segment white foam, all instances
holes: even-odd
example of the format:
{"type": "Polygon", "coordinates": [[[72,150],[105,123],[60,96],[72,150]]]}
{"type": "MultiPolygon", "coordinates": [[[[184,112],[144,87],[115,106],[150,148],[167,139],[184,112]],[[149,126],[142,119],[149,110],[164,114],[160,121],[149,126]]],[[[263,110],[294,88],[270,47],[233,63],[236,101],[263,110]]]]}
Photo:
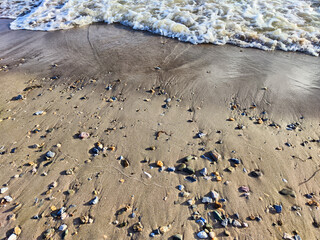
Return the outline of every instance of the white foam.
{"type": "Polygon", "coordinates": [[[11,24],[12,29],[44,30],[49,31],[72,28],[102,21],[109,23],[119,22],[135,29],[144,30],[196,44],[203,43],[224,44],[229,43],[244,47],[253,47],[268,50],[281,49],[285,51],[302,51],[317,56],[320,52],[320,5],[318,1],[292,0],[202,0],[195,1],[189,0],[59,0],[31,0],[27,1],[9,0],[1,0],[0,5],[0,16],[5,17],[16,18],[11,24]]]}

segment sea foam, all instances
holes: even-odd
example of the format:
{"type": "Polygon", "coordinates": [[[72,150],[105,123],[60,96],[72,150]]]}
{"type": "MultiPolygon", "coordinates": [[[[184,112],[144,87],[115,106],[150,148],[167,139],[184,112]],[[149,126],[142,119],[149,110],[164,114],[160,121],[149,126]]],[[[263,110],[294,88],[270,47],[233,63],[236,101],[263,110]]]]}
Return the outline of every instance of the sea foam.
{"type": "Polygon", "coordinates": [[[320,1],[290,0],[201,0],[196,1],[186,0],[165,0],[161,1],[149,0],[28,0],[24,1],[12,0],[0,0],[0,17],[11,18],[15,19],[10,26],[13,30],[22,29],[50,31],[84,26],[95,22],[120,23],[138,30],[145,30],[195,44],[204,43],[210,43],[221,45],[228,43],[243,47],[251,47],[267,50],[280,49],[286,51],[299,51],[318,56],[320,52],[320,1]]]}

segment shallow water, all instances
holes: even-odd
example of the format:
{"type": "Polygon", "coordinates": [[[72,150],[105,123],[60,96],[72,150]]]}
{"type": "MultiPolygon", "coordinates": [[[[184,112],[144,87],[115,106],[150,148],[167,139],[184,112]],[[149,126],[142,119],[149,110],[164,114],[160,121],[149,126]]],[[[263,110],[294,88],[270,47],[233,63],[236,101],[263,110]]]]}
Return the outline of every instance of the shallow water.
{"type": "Polygon", "coordinates": [[[320,5],[318,1],[289,0],[206,0],[193,1],[187,0],[167,0],[163,1],[141,0],[33,0],[26,1],[9,0],[1,0],[0,5],[0,17],[16,19],[11,23],[11,29],[43,30],[48,31],[72,28],[78,26],[82,26],[97,22],[113,23],[118,22],[139,30],[144,30],[196,44],[203,43],[211,43],[221,45],[228,43],[243,47],[253,47],[265,50],[280,49],[286,51],[299,51],[318,56],[320,52],[320,5]]]}

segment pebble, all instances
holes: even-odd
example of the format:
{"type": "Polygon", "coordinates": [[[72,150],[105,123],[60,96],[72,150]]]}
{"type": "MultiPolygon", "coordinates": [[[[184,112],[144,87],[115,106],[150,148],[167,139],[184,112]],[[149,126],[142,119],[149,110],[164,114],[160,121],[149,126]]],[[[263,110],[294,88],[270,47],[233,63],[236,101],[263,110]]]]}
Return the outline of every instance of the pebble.
{"type": "Polygon", "coordinates": [[[280,191],[278,192],[282,195],[288,195],[294,198],[296,198],[296,194],[295,193],[292,189],[285,188],[280,191]]]}
{"type": "Polygon", "coordinates": [[[51,151],[49,151],[46,153],[46,157],[49,158],[53,158],[55,155],[55,153],[51,151]]]}
{"type": "Polygon", "coordinates": [[[277,213],[281,213],[282,211],[282,206],[280,205],[274,205],[274,207],[277,213]]]}
{"type": "Polygon", "coordinates": [[[90,134],[86,132],[81,132],[79,136],[81,139],[86,139],[90,137],[90,134]]]}
{"type": "Polygon", "coordinates": [[[206,176],[208,172],[207,173],[207,168],[204,168],[200,170],[200,173],[202,176],[206,176]]]}
{"type": "Polygon", "coordinates": [[[239,159],[235,158],[231,158],[230,161],[234,164],[240,164],[241,162],[239,159]]]}
{"type": "Polygon", "coordinates": [[[149,173],[144,171],[144,173],[148,178],[152,178],[152,175],[149,173]]]}
{"type": "Polygon", "coordinates": [[[33,114],[35,115],[43,115],[44,113],[44,111],[38,111],[33,114]]]}
{"type": "Polygon", "coordinates": [[[219,197],[219,193],[213,190],[210,192],[210,194],[212,199],[217,200],[219,197]]]}
{"type": "Polygon", "coordinates": [[[257,169],[253,170],[255,171],[251,171],[249,175],[252,177],[253,177],[257,178],[262,176],[262,174],[261,170],[257,169]]]}
{"type": "Polygon", "coordinates": [[[213,151],[210,151],[210,155],[215,162],[216,160],[216,162],[220,160],[221,159],[221,155],[215,150],[211,150],[213,151]]]}
{"type": "Polygon", "coordinates": [[[178,189],[181,191],[185,188],[184,185],[178,185],[178,189]]]}
{"type": "Polygon", "coordinates": [[[181,234],[177,234],[172,236],[172,240],[183,240],[183,236],[181,234]]]}
{"type": "Polygon", "coordinates": [[[13,233],[13,234],[10,235],[8,239],[9,240],[16,240],[17,239],[17,235],[13,233]]]}
{"type": "Polygon", "coordinates": [[[202,199],[202,203],[212,203],[213,201],[213,199],[209,197],[203,197],[202,199]]]}
{"type": "Polygon", "coordinates": [[[196,178],[189,176],[184,178],[186,179],[184,180],[186,180],[193,183],[194,182],[196,182],[196,178]]]}
{"type": "Polygon", "coordinates": [[[92,199],[89,203],[92,205],[96,205],[99,201],[99,199],[97,195],[96,197],[92,199]]]}
{"type": "Polygon", "coordinates": [[[238,227],[238,228],[242,226],[240,222],[236,220],[233,220],[232,224],[234,227],[238,227]]]}
{"type": "Polygon", "coordinates": [[[14,229],[14,234],[18,236],[21,234],[21,228],[18,226],[17,225],[14,229]]]}
{"type": "Polygon", "coordinates": [[[12,197],[8,196],[5,196],[4,198],[6,202],[12,202],[13,201],[12,197]]]}
{"type": "Polygon", "coordinates": [[[57,229],[60,231],[65,231],[67,229],[67,225],[65,224],[64,224],[60,225],[61,226],[57,229]]]}
{"type": "Polygon", "coordinates": [[[8,189],[8,187],[4,187],[0,189],[0,194],[1,194],[5,193],[8,189]]]}
{"type": "Polygon", "coordinates": [[[240,192],[245,192],[246,193],[250,191],[249,187],[245,186],[241,186],[239,189],[240,192]]]}
{"type": "Polygon", "coordinates": [[[200,239],[204,239],[208,238],[208,234],[204,231],[200,231],[202,232],[198,232],[197,235],[200,239]]]}

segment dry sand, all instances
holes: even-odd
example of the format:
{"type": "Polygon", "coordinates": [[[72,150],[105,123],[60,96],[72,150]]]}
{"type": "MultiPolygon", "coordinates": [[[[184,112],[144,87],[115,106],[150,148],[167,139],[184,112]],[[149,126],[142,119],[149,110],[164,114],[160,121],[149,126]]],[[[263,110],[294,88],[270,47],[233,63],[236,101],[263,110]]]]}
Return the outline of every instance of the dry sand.
{"type": "Polygon", "coordinates": [[[196,210],[210,224],[219,239],[282,239],[285,233],[293,236],[295,230],[303,240],[319,239],[320,214],[318,207],[320,196],[319,186],[320,178],[319,138],[320,132],[320,104],[319,58],[294,53],[276,52],[265,52],[253,49],[241,49],[233,46],[191,45],[174,40],[128,29],[119,25],[97,24],[84,28],[53,32],[12,31],[8,28],[9,20],[0,20],[0,27],[0,131],[0,184],[9,188],[1,197],[0,238],[6,239],[17,225],[22,229],[19,239],[41,239],[46,229],[55,228],[53,239],[61,239],[63,232],[57,229],[64,223],[69,227],[66,239],[149,239],[149,234],[157,228],[170,225],[168,231],[153,239],[167,239],[176,234],[182,234],[184,240],[195,239],[203,227],[190,217],[196,210]],[[240,223],[247,223],[248,227],[229,226],[225,229],[213,217],[214,205],[200,202],[211,190],[216,190],[225,201],[221,210],[231,218],[238,212],[240,223]],[[187,182],[185,173],[161,171],[154,164],[161,160],[166,168],[178,166],[188,154],[196,156],[189,164],[196,172],[196,182],[187,182]],[[215,149],[223,156],[217,163],[199,157],[215,149]],[[90,151],[98,141],[108,149],[94,157],[90,151]],[[295,190],[296,198],[279,194],[284,187],[295,190]],[[242,161],[230,172],[225,170],[232,165],[229,158],[237,158],[242,161]],[[248,173],[259,168],[263,174],[259,178],[250,177],[248,173]],[[143,226],[142,232],[133,232],[132,225],[140,221],[143,226]],[[180,183],[186,187],[183,191],[191,194],[182,198],[177,187],[180,183]],[[250,190],[246,197],[237,189],[241,186],[248,186],[250,190]],[[56,211],[63,207],[67,208],[63,221],[56,211]],[[281,213],[274,213],[273,204],[280,204],[283,208],[281,213]],[[288,131],[286,125],[299,122],[296,130],[288,131]],[[198,171],[206,166],[209,177],[202,177],[198,171]],[[305,194],[312,194],[313,206],[308,206],[305,194]],[[131,164],[125,168],[120,164],[120,155],[131,164]],[[81,224],[80,217],[92,218],[92,223],[81,224]],[[223,181],[216,181],[211,172],[219,172],[223,181]],[[56,154],[52,159],[45,159],[45,154],[50,150],[56,154]],[[90,133],[90,138],[81,139],[77,136],[82,132],[90,133]],[[189,199],[197,200],[194,209],[186,204],[189,199]],[[100,201],[93,206],[88,202],[97,195],[100,201]],[[129,209],[117,217],[116,212],[129,205],[129,209]],[[48,192],[49,186],[54,180],[58,184],[48,192]],[[13,202],[5,202],[4,196],[12,196],[13,202]],[[261,221],[247,219],[251,216],[260,217],[261,221]],[[24,100],[13,100],[20,94],[24,96],[24,100]],[[301,210],[293,211],[292,206],[300,206],[301,210]],[[33,115],[38,111],[45,111],[43,115],[33,115]],[[196,135],[200,132],[207,134],[200,138],[196,135]],[[230,237],[225,236],[224,230],[230,231],[230,237]],[[25,91],[30,86],[40,87],[25,91]],[[127,224],[121,227],[114,222],[127,224]],[[38,143],[37,149],[30,147],[38,143]],[[31,219],[38,214],[39,219],[31,219]],[[151,174],[150,179],[144,172],[151,174]],[[165,102],[170,97],[172,102],[165,102]]]}

